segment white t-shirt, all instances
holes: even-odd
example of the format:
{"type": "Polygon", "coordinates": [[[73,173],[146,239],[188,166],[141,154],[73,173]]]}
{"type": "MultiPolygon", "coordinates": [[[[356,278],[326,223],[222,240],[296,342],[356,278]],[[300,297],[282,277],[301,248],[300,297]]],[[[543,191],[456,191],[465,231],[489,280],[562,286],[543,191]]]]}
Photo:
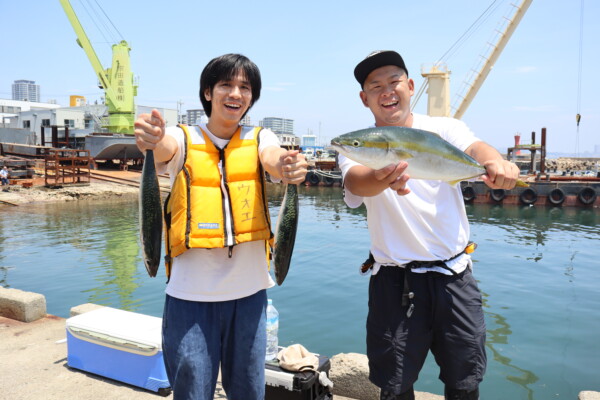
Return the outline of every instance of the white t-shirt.
{"type": "MultiPolygon", "coordinates": [[[[229,256],[229,248],[215,248],[211,249],[193,248],[174,258],[170,278],[166,290],[167,295],[185,300],[212,302],[233,300],[249,296],[261,290],[273,287],[274,283],[268,271],[264,241],[253,241],[239,244],[234,246],[231,259],[229,256]]],[[[169,173],[172,188],[175,178],[183,166],[183,156],[185,152],[184,133],[180,127],[170,127],[166,129],[166,134],[173,137],[177,141],[179,149],[171,161],[158,166],[158,173],[169,173]]],[[[260,138],[259,152],[270,146],[280,146],[276,135],[271,130],[261,129],[260,138]]],[[[205,124],[200,124],[201,128],[206,132],[217,148],[222,148],[230,141],[217,137],[209,131],[205,124]]],[[[194,130],[190,130],[192,143],[196,143],[194,130]]]]}
{"type": "MultiPolygon", "coordinates": [[[[355,195],[344,188],[345,203],[353,209],[364,203],[367,209],[367,220],[371,241],[371,251],[376,261],[372,273],[377,274],[381,265],[391,264],[401,266],[416,260],[422,261],[445,260],[463,251],[469,240],[470,231],[459,183],[453,185],[440,181],[409,179],[406,186],[412,191],[407,195],[401,196],[389,188],[376,196],[364,197],[355,195]]],[[[463,151],[478,140],[470,129],[462,122],[456,119],[413,114],[413,128],[425,130],[437,133],[444,139],[463,151]]],[[[470,256],[465,254],[445,264],[457,273],[462,272],[470,262],[470,256]]],[[[351,167],[359,164],[340,154],[339,163],[344,177],[351,167]]],[[[442,268],[436,267],[429,269],[413,269],[414,272],[425,272],[432,270],[446,274],[452,273],[442,268]]]]}

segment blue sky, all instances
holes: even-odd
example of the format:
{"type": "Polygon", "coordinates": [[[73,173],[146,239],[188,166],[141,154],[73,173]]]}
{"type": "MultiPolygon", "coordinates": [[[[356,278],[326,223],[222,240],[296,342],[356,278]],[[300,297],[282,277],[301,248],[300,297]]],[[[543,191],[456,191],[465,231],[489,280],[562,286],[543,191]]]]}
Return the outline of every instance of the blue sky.
{"type": "MultiPolygon", "coordinates": [[[[438,1],[306,1],[299,2],[269,1],[175,1],[70,0],[105,67],[111,63],[110,41],[127,40],[131,46],[132,69],[140,81],[136,104],[174,108],[182,100],[184,109],[201,108],[198,98],[198,78],[203,67],[212,57],[231,52],[244,53],[259,66],[264,81],[261,97],[249,114],[254,123],[265,117],[293,118],[297,136],[313,132],[324,144],[332,137],[373,124],[372,116],[358,98],[359,87],[353,76],[353,66],[374,49],[392,49],[401,53],[418,90],[424,81],[420,74],[421,67],[438,61],[491,4],[493,0],[479,1],[455,0],[450,3],[438,1]],[[92,4],[96,10],[99,3],[122,36],[102,34],[86,11],[92,4]]],[[[532,130],[536,132],[539,144],[542,126],[547,128],[548,152],[583,153],[600,145],[600,74],[596,71],[600,65],[599,27],[600,1],[584,1],[583,25],[580,21],[581,1],[534,0],[463,119],[478,136],[503,152],[514,143],[514,133],[521,132],[522,142],[530,142],[532,130]],[[580,75],[580,27],[583,31],[582,64],[580,75]],[[582,116],[578,131],[575,119],[578,110],[582,116]]],[[[57,0],[18,1],[0,0],[0,34],[3,39],[0,67],[0,98],[10,98],[12,81],[19,79],[35,80],[41,87],[41,101],[55,99],[67,107],[69,94],[83,95],[90,101],[99,100],[104,93],[97,86],[92,68],[83,51],[75,42],[75,34],[57,0]]],[[[495,2],[496,10],[447,62],[451,75],[452,103],[470,68],[476,66],[501,19],[508,11],[508,0],[495,2]]],[[[415,112],[426,112],[426,99],[424,95],[417,105],[415,112]]]]}

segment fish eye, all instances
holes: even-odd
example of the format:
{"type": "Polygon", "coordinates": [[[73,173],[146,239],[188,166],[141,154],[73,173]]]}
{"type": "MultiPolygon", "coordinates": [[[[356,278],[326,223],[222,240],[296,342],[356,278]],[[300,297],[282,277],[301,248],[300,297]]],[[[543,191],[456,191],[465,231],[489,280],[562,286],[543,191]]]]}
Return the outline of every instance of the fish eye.
{"type": "Polygon", "coordinates": [[[361,143],[357,140],[356,140],[352,142],[352,144],[354,147],[358,147],[360,144],[361,143]]]}

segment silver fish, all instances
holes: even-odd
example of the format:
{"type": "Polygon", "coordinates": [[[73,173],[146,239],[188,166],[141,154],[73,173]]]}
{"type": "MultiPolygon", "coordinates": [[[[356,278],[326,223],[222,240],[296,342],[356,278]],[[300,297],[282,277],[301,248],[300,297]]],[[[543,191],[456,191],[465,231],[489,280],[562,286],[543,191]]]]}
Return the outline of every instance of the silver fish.
{"type": "Polygon", "coordinates": [[[155,277],[160,263],[161,255],[163,220],[159,183],[154,162],[153,150],[147,150],[145,156],[140,185],[140,199],[139,203],[140,207],[139,213],[140,223],[140,236],[144,263],[150,277],[155,277]]]}
{"type": "Polygon", "coordinates": [[[295,240],[297,230],[299,211],[298,190],[297,185],[287,184],[286,187],[276,226],[273,260],[276,281],[278,285],[282,284],[288,273],[291,261],[295,240]]]}
{"type": "MultiPolygon", "coordinates": [[[[436,134],[431,132],[407,127],[387,126],[359,130],[336,137],[331,142],[332,146],[340,153],[357,162],[373,169],[380,169],[388,165],[404,160],[408,162],[408,166],[405,172],[413,179],[439,180],[454,184],[464,180],[480,176],[486,173],[486,169],[474,159],[436,134]]],[[[516,186],[528,186],[525,182],[518,181],[516,186]]]]}

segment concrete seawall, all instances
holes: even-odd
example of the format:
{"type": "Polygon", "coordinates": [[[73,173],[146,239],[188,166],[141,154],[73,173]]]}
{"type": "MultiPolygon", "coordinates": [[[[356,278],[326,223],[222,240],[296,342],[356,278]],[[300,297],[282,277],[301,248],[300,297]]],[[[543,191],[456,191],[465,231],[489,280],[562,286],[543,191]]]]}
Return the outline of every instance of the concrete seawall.
{"type": "MultiPolygon", "coordinates": [[[[69,398],[87,400],[94,400],[100,397],[118,400],[156,399],[161,397],[155,393],[96,375],[70,368],[67,363],[67,352],[65,319],[46,314],[46,303],[43,295],[14,289],[0,288],[0,357],[3,361],[0,365],[0,379],[3,398],[16,400],[45,399],[62,399],[69,398]]],[[[368,368],[366,355],[351,353],[331,356],[330,378],[334,384],[333,392],[335,400],[379,400],[379,390],[368,381],[368,368]]],[[[103,306],[88,303],[73,307],[70,312],[71,317],[103,306]]],[[[416,400],[442,400],[443,396],[421,392],[416,392],[416,400]]],[[[587,391],[579,393],[579,400],[600,400],[600,393],[587,391]]],[[[227,399],[219,382],[214,399],[227,399]]]]}

